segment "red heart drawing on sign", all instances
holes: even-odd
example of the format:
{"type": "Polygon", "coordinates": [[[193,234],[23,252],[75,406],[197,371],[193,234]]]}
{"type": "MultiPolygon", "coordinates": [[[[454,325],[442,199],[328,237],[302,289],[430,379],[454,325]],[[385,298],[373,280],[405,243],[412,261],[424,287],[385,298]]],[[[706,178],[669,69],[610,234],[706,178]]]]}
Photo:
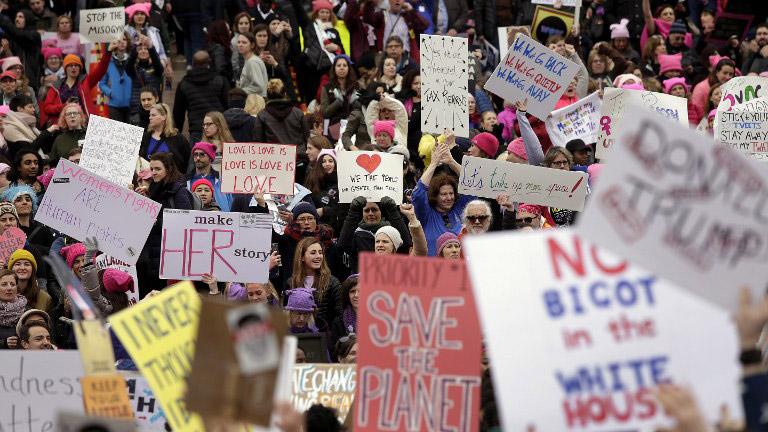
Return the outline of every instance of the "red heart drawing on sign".
{"type": "Polygon", "coordinates": [[[370,174],[375,171],[381,162],[381,157],[377,154],[370,155],[366,154],[361,154],[356,159],[356,163],[370,174]]]}
{"type": "Polygon", "coordinates": [[[27,236],[21,229],[14,227],[8,227],[0,236],[0,262],[6,262],[10,256],[15,250],[20,249],[25,245],[27,236]]]}

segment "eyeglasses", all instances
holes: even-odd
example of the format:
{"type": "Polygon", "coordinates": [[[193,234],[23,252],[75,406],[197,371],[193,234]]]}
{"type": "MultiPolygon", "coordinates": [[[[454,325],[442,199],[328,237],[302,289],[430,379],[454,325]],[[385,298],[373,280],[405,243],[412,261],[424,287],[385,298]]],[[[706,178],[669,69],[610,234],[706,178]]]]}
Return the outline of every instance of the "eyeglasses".
{"type": "Polygon", "coordinates": [[[467,218],[469,221],[473,223],[484,222],[489,218],[489,215],[468,215],[467,218]]]}
{"type": "Polygon", "coordinates": [[[207,157],[207,154],[200,152],[196,152],[194,153],[193,154],[193,158],[200,158],[207,157]]]}
{"type": "Polygon", "coordinates": [[[516,221],[519,225],[520,223],[531,224],[535,219],[535,217],[526,217],[522,218],[517,218],[516,221]]]}
{"type": "Polygon", "coordinates": [[[65,113],[65,116],[70,117],[76,117],[80,115],[80,113],[78,112],[69,112],[65,113]]]}

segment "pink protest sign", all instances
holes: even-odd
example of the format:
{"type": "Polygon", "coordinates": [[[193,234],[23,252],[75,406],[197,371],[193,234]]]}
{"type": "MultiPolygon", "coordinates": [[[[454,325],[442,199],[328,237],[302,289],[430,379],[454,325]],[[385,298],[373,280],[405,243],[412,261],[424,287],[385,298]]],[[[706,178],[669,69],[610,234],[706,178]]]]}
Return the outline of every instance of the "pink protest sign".
{"type": "Polygon", "coordinates": [[[27,236],[21,229],[14,227],[10,227],[5,229],[0,236],[0,263],[7,263],[10,256],[15,250],[20,249],[25,245],[27,236]]]}
{"type": "Polygon", "coordinates": [[[479,400],[482,339],[470,286],[463,261],[390,255],[362,254],[360,262],[359,341],[357,364],[357,390],[355,413],[355,431],[440,431],[444,430],[477,431],[479,423],[479,400]]]}
{"type": "Polygon", "coordinates": [[[239,193],[252,194],[258,191],[265,193],[293,195],[296,160],[296,146],[292,145],[265,143],[223,143],[222,156],[221,191],[225,193],[239,193]]]}

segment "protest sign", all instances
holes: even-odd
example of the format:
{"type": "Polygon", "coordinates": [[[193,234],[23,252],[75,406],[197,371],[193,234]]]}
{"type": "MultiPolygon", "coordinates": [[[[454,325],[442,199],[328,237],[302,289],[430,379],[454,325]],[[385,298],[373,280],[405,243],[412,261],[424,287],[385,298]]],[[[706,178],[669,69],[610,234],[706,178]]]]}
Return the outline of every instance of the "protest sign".
{"type": "MultiPolygon", "coordinates": [[[[719,12],[715,19],[715,27],[708,37],[708,41],[719,47],[724,46],[731,37],[735,35],[739,40],[745,40],[746,36],[751,24],[754,19],[754,15],[730,13],[731,12],[719,12]]],[[[751,71],[746,70],[741,73],[746,74],[751,71]]]]}
{"type": "Polygon", "coordinates": [[[79,353],[83,362],[83,367],[85,375],[106,374],[114,374],[116,370],[115,365],[115,357],[109,331],[103,324],[101,320],[91,319],[84,319],[78,321],[73,327],[79,353]]]}
{"type": "Polygon", "coordinates": [[[528,99],[528,111],[540,119],[546,119],[577,73],[579,66],[571,61],[554,52],[522,33],[518,33],[507,53],[505,58],[501,61],[485,85],[485,89],[503,98],[514,102],[528,99]]]}
{"type": "Polygon", "coordinates": [[[96,173],[108,180],[124,187],[132,184],[139,150],[144,132],[142,128],[110,119],[92,115],[89,119],[80,162],[81,167],[96,173]]]}
{"type": "Polygon", "coordinates": [[[100,269],[105,269],[110,268],[119,270],[128,273],[133,280],[134,289],[125,293],[128,297],[129,305],[134,305],[139,301],[138,278],[136,267],[128,264],[124,262],[106,254],[101,254],[95,258],[94,265],[100,269]]]}
{"type": "Polygon", "coordinates": [[[301,412],[305,411],[314,404],[320,404],[336,410],[340,422],[344,422],[351,408],[354,398],[356,383],[356,374],[355,365],[341,364],[322,364],[306,363],[295,365],[293,371],[293,389],[291,400],[294,408],[301,412]]]}
{"type": "Polygon", "coordinates": [[[715,144],[711,139],[668,121],[635,105],[626,111],[632,122],[626,122],[617,139],[623,143],[612,150],[611,162],[602,169],[600,180],[578,225],[579,233],[608,249],[713,302],[736,311],[739,287],[750,286],[756,298],[763,296],[768,275],[768,236],[765,207],[768,200],[768,176],[762,164],[747,160],[739,153],[725,146],[715,144]]]}
{"type": "Polygon", "coordinates": [[[435,36],[423,34],[420,37],[420,57],[422,88],[422,120],[421,129],[422,133],[431,133],[442,134],[445,128],[452,129],[455,135],[461,137],[469,137],[468,90],[468,40],[464,38],[443,36],[435,36]]]}
{"type": "Polygon", "coordinates": [[[164,413],[173,430],[196,432],[205,430],[199,416],[187,410],[183,398],[186,386],[185,382],[195,350],[195,341],[198,324],[201,299],[190,282],[183,282],[165,289],[160,293],[118,313],[110,316],[111,327],[138,367],[139,371],[146,379],[162,407],[164,413]]]}
{"type": "Polygon", "coordinates": [[[739,104],[732,106],[732,110],[737,111],[768,112],[768,97],[760,97],[758,98],[754,98],[747,102],[739,104]]]}
{"type": "Polygon", "coordinates": [[[738,343],[734,326],[727,313],[687,293],[653,273],[634,266],[607,251],[598,248],[567,229],[468,237],[464,242],[476,300],[492,365],[504,365],[492,369],[497,402],[505,430],[570,431],[608,432],[653,429],[670,421],[652,393],[659,383],[673,383],[690,387],[708,420],[717,422],[722,406],[727,406],[735,418],[742,418],[739,385],[738,343]]]}
{"type": "Polygon", "coordinates": [[[252,194],[258,191],[265,193],[289,194],[293,192],[296,162],[296,145],[264,143],[222,143],[222,154],[221,191],[225,193],[237,193],[252,194]]]}
{"type": "Polygon", "coordinates": [[[731,79],[721,86],[722,97],[717,109],[723,111],[732,109],[734,106],[748,102],[758,98],[768,97],[768,77],[752,76],[740,76],[731,79]]]}
{"type": "Polygon", "coordinates": [[[714,134],[716,140],[742,153],[749,159],[768,161],[768,112],[758,112],[739,109],[740,105],[735,105],[732,111],[717,111],[714,126],[714,134]]]}
{"type": "Polygon", "coordinates": [[[530,31],[529,26],[508,26],[506,27],[497,27],[497,31],[499,43],[499,59],[503,59],[505,58],[510,46],[512,45],[516,36],[520,32],[525,32],[527,35],[530,31]]]}
{"type": "Polygon", "coordinates": [[[116,7],[112,8],[105,8],[80,10],[79,32],[80,36],[88,42],[95,43],[108,43],[117,41],[124,33],[125,29],[125,7],[116,7]]]}
{"type": "Polygon", "coordinates": [[[479,424],[480,368],[482,339],[470,285],[463,262],[434,258],[366,254],[360,254],[360,306],[358,320],[359,337],[358,344],[355,425],[355,432],[390,430],[409,431],[440,431],[444,430],[477,431],[479,424]]]}
{"type": "Polygon", "coordinates": [[[546,128],[553,145],[558,146],[565,147],[568,141],[576,139],[580,139],[588,144],[596,142],[600,113],[601,100],[597,91],[571,105],[562,108],[552,112],[552,116],[547,118],[545,122],[546,128]]]}
{"type": "Polygon", "coordinates": [[[10,256],[15,250],[23,248],[26,242],[27,236],[20,228],[14,227],[7,227],[0,236],[0,262],[7,263],[10,256]]]}
{"type": "Polygon", "coordinates": [[[569,33],[573,27],[574,23],[574,14],[562,10],[544,6],[536,6],[531,27],[534,38],[543,44],[546,44],[549,37],[554,36],[559,36],[565,38],[569,33]]]}
{"type": "Polygon", "coordinates": [[[125,378],[128,391],[128,396],[133,408],[135,419],[141,431],[150,430],[165,431],[164,425],[166,420],[162,410],[146,380],[142,375],[134,372],[124,371],[120,371],[125,378]]]}
{"type": "Polygon", "coordinates": [[[80,383],[82,388],[85,413],[91,416],[111,418],[127,420],[134,420],[134,415],[132,406],[128,398],[126,383],[122,375],[116,373],[114,374],[108,374],[88,375],[81,378],[80,383]]]}
{"type": "MultiPolygon", "coordinates": [[[[582,0],[563,0],[560,2],[562,6],[569,7],[574,7],[578,4],[580,4],[582,0]]],[[[531,4],[553,5],[556,3],[556,0],[531,0],[531,4]]]]}
{"type": "Polygon", "coordinates": [[[595,157],[599,159],[606,159],[616,137],[623,129],[624,123],[633,123],[635,119],[626,114],[627,108],[632,104],[640,105],[651,111],[655,112],[661,116],[677,121],[680,125],[688,125],[687,99],[656,92],[609,88],[605,88],[600,112],[600,116],[595,157]]]}
{"type": "Polygon", "coordinates": [[[106,179],[65,159],[60,159],[48,189],[42,199],[35,215],[35,220],[82,242],[88,237],[97,237],[99,249],[131,265],[135,264],[161,208],[160,204],[106,179]]]}
{"type": "Polygon", "coordinates": [[[0,430],[14,431],[18,430],[57,431],[57,413],[60,409],[83,414],[83,403],[81,387],[78,381],[83,375],[80,356],[76,350],[57,351],[1,350],[0,355],[0,425],[0,430]]]}
{"type": "Polygon", "coordinates": [[[462,159],[462,168],[459,181],[459,193],[494,199],[501,194],[508,194],[512,202],[520,202],[554,207],[578,211],[582,210],[588,189],[587,174],[580,171],[569,171],[523,164],[515,164],[504,161],[466,156],[462,159]]]}
{"type": "Polygon", "coordinates": [[[202,274],[212,274],[219,282],[267,282],[269,272],[269,260],[271,252],[271,216],[263,214],[216,212],[165,209],[164,213],[159,274],[162,279],[189,280],[202,280],[202,274]]]}
{"type": "Polygon", "coordinates": [[[368,201],[379,202],[383,197],[387,196],[391,198],[398,204],[402,203],[403,187],[403,155],[370,151],[345,151],[337,154],[339,198],[339,203],[349,203],[359,196],[364,196],[368,201]]]}

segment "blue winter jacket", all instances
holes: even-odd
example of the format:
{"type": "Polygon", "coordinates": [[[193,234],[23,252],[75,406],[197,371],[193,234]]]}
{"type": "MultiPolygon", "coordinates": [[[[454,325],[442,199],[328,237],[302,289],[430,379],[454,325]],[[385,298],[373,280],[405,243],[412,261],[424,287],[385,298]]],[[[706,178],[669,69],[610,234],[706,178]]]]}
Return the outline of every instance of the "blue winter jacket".
{"type": "Polygon", "coordinates": [[[122,75],[115,64],[113,59],[109,64],[107,72],[99,83],[99,87],[103,95],[107,96],[109,99],[108,105],[115,108],[125,108],[130,107],[131,98],[132,80],[128,75],[124,67],[122,75]]]}

